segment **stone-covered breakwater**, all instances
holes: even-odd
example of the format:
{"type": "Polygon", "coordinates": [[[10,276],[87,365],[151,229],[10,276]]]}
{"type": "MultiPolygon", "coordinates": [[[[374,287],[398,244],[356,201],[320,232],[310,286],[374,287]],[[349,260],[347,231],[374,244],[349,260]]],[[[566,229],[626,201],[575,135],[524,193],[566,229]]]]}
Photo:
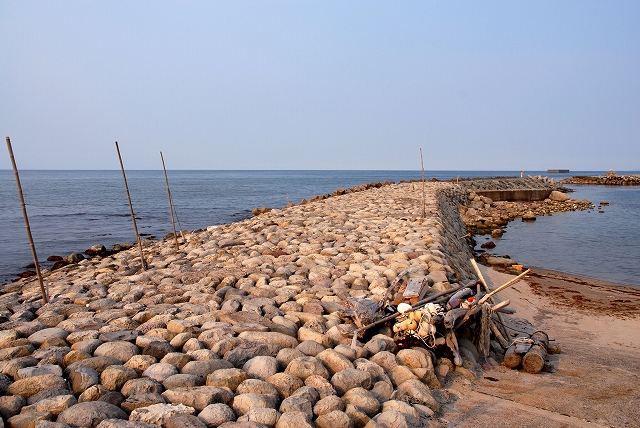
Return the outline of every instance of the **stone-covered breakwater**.
{"type": "Polygon", "coordinates": [[[598,185],[612,185],[617,186],[636,185],[640,185],[640,175],[619,175],[615,174],[600,176],[575,176],[562,180],[562,183],[569,184],[598,185]]]}
{"type": "Polygon", "coordinates": [[[37,281],[30,277],[2,286],[0,302],[0,415],[10,427],[133,427],[182,426],[373,427],[391,423],[395,426],[437,426],[440,406],[458,398],[451,383],[474,378],[481,370],[474,358],[473,345],[460,338],[465,364],[456,368],[448,358],[436,358],[426,348],[399,349],[388,336],[374,332],[350,348],[353,327],[338,315],[345,297],[381,298],[393,278],[406,269],[414,277],[427,277],[431,291],[438,291],[474,279],[465,227],[455,210],[468,194],[451,183],[427,183],[424,207],[421,185],[402,183],[356,192],[265,213],[248,220],[189,233],[179,252],[171,240],[143,242],[149,270],[142,270],[137,248],[65,266],[44,276],[51,302],[43,305],[37,281]]]}

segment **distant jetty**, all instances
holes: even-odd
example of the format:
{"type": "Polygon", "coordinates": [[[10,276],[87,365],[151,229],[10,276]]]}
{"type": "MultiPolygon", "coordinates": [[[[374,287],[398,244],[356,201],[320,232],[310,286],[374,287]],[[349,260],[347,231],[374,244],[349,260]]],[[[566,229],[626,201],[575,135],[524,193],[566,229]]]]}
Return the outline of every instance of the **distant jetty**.
{"type": "Polygon", "coordinates": [[[568,169],[549,169],[548,168],[547,173],[569,173],[570,170],[568,169]]]}
{"type": "Polygon", "coordinates": [[[633,185],[640,185],[640,175],[635,174],[633,175],[617,175],[615,172],[609,171],[605,176],[575,176],[561,180],[560,184],[577,184],[600,185],[622,186],[633,185]]]}

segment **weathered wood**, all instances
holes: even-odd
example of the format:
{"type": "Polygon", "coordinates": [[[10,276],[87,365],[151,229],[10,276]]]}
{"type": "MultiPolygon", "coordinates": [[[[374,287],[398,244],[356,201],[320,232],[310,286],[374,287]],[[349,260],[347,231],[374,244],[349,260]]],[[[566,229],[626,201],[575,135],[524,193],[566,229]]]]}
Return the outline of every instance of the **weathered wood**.
{"type": "Polygon", "coordinates": [[[548,342],[548,338],[547,334],[541,331],[533,333],[531,337],[534,343],[530,350],[526,353],[522,359],[522,366],[525,371],[533,374],[538,373],[543,369],[547,355],[548,342]]]}
{"type": "Polygon", "coordinates": [[[483,297],[478,303],[479,304],[485,303],[488,300],[494,295],[499,292],[516,283],[532,271],[528,268],[526,271],[494,290],[483,297]]]}
{"type": "Polygon", "coordinates": [[[522,360],[522,356],[516,352],[516,348],[515,344],[511,344],[513,345],[509,346],[504,356],[503,365],[508,368],[513,369],[517,368],[521,364],[522,360]]]}
{"type": "Polygon", "coordinates": [[[502,309],[510,304],[510,300],[506,300],[504,301],[503,301],[494,305],[491,309],[492,312],[496,312],[502,309]]]}
{"type": "MultiPolygon", "coordinates": [[[[491,291],[486,282],[474,258],[471,258],[471,263],[473,267],[479,278],[480,282],[488,294],[491,291]]],[[[497,314],[499,322],[506,337],[510,339],[511,335],[500,313],[497,314]]],[[[489,300],[490,303],[495,303],[495,300],[492,296],[489,300]]]]}
{"type": "Polygon", "coordinates": [[[509,345],[507,341],[497,327],[493,321],[491,323],[491,328],[496,338],[502,346],[505,349],[509,347],[509,345]]]}
{"type": "Polygon", "coordinates": [[[19,174],[15,160],[10,139],[7,135],[6,142],[15,177],[16,183],[24,220],[26,230],[33,258],[37,276],[40,286],[42,297],[45,304],[49,302],[48,295],[48,289],[44,283],[40,268],[35,246],[31,232],[26,206],[24,199],[20,181],[19,174]]]}

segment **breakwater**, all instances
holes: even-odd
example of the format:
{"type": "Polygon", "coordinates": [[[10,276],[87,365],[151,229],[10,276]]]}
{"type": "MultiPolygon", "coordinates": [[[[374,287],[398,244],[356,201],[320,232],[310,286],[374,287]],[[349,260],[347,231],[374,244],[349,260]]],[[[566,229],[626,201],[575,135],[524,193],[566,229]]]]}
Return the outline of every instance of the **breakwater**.
{"type": "Polygon", "coordinates": [[[258,421],[267,426],[328,426],[336,423],[366,425],[370,419],[403,418],[411,427],[438,417],[439,408],[454,397],[436,391],[455,377],[475,377],[480,368],[468,352],[463,367],[456,367],[446,358],[433,359],[430,353],[415,349],[398,350],[391,338],[380,334],[358,341],[354,350],[350,345],[353,328],[338,316],[345,297],[380,299],[392,279],[405,269],[413,276],[427,277],[430,290],[446,289],[473,278],[470,248],[465,241],[466,228],[455,211],[466,194],[450,183],[427,183],[424,197],[419,183],[403,183],[342,195],[284,209],[273,210],[247,220],[188,233],[179,251],[171,241],[143,241],[148,270],[142,270],[137,248],[104,257],[93,257],[45,274],[51,302],[43,305],[37,281],[31,278],[4,285],[0,299],[0,362],[3,416],[11,425],[42,419],[89,427],[91,420],[121,419],[163,425],[173,417],[188,415],[210,424],[240,421],[258,421]]]}
{"type": "Polygon", "coordinates": [[[633,174],[631,175],[618,175],[614,173],[610,175],[592,176],[575,176],[561,180],[562,183],[567,184],[597,185],[618,186],[633,186],[640,185],[640,175],[633,174]]]}

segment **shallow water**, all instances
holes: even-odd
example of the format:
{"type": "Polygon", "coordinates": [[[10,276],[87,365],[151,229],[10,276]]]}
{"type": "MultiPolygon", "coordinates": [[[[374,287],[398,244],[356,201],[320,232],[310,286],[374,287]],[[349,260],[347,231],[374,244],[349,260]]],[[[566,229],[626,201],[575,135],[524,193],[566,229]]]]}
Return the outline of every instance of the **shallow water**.
{"type": "Polygon", "coordinates": [[[640,228],[638,223],[640,211],[640,186],[587,186],[570,185],[577,192],[570,194],[572,198],[589,200],[596,204],[595,210],[569,212],[539,217],[533,222],[516,220],[508,224],[505,234],[500,238],[493,239],[488,236],[476,236],[478,246],[491,238],[497,246],[488,252],[497,255],[508,255],[524,265],[543,267],[549,269],[606,280],[626,285],[640,286],[640,277],[637,272],[640,265],[640,228]],[[597,206],[603,201],[608,201],[610,205],[597,206]]]}
{"type": "MultiPolygon", "coordinates": [[[[133,243],[135,239],[121,171],[27,171],[19,172],[32,231],[40,262],[47,268],[51,263],[44,262],[49,255],[65,256],[73,252],[81,252],[98,243],[109,247],[117,243],[133,243]]],[[[253,207],[283,207],[289,202],[299,203],[302,199],[373,181],[421,179],[421,171],[168,171],[171,190],[179,221],[178,228],[189,230],[250,218],[253,207]]],[[[606,214],[568,213],[541,219],[530,225],[511,225],[496,250],[508,253],[521,262],[612,280],[640,284],[626,280],[631,273],[617,276],[624,266],[600,261],[604,254],[614,260],[625,260],[629,265],[638,264],[637,250],[628,246],[638,242],[636,220],[640,196],[628,187],[627,202],[616,201],[604,209],[606,214]],[[579,236],[581,241],[566,238],[553,241],[554,254],[541,237],[548,233],[542,226],[549,221],[565,234],[579,236]],[[572,258],[576,246],[591,248],[585,257],[598,269],[575,272],[564,266],[579,266],[572,258]],[[543,252],[554,255],[544,260],[528,262],[523,258],[543,252]],[[521,248],[508,245],[512,237],[521,236],[521,242],[531,242],[521,248]],[[545,250],[533,251],[529,248],[541,248],[545,250]],[[629,261],[628,253],[636,258],[629,261]],[[588,217],[593,223],[584,223],[588,217]]],[[[17,276],[32,259],[12,171],[1,170],[0,178],[0,283],[9,281],[17,276]]],[[[127,171],[127,177],[140,234],[161,238],[172,230],[163,171],[127,171]]],[[[518,176],[520,171],[425,171],[425,178],[452,179],[459,177],[518,176]]],[[[599,202],[609,196],[588,195],[581,188],[574,196],[599,202]]],[[[574,172],[549,175],[557,179],[574,175],[602,174],[602,172],[574,172]]],[[[547,175],[545,172],[527,172],[533,175],[547,175]]]]}

